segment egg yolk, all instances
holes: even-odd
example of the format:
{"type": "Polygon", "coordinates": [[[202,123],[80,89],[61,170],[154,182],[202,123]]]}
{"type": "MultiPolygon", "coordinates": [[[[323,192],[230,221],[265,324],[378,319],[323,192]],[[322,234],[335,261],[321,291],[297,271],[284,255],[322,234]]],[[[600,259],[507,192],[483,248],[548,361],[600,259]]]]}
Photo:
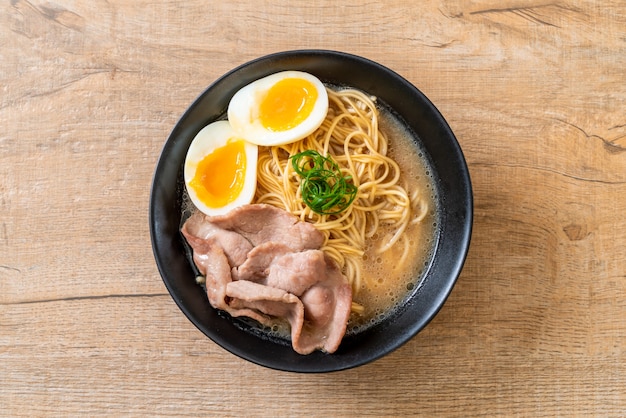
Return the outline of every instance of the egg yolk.
{"type": "Polygon", "coordinates": [[[285,131],[293,128],[297,126],[309,116],[313,109],[318,96],[317,90],[313,84],[307,80],[299,78],[289,78],[278,81],[270,88],[260,104],[260,110],[259,117],[262,124],[265,128],[274,131],[285,131]]]}
{"type": "Polygon", "coordinates": [[[199,162],[194,176],[190,183],[190,185],[195,191],[199,199],[209,207],[216,208],[222,207],[234,201],[239,195],[243,188],[245,179],[246,163],[245,145],[243,140],[239,139],[230,139],[225,146],[217,148],[210,154],[205,157],[199,162]]]}

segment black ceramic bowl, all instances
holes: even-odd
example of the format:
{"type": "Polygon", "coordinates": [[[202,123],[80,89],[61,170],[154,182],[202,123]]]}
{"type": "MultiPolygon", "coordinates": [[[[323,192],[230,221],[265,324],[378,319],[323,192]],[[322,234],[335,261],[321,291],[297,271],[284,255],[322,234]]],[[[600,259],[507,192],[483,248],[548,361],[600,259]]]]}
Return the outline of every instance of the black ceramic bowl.
{"type": "Polygon", "coordinates": [[[281,52],[256,59],[233,70],[214,82],[187,110],[173,129],[165,144],[154,174],[150,204],[150,228],[153,250],[160,273],[169,292],[184,314],[210,339],[235,355],[266,367],[292,372],[325,372],[347,369],[373,361],[393,351],[417,334],[439,311],[452,289],[462,268],[468,250],[472,227],[473,205],[470,180],[463,154],[449,126],[433,104],[415,87],[393,71],[367,59],[339,52],[318,50],[281,52]],[[247,330],[244,323],[212,308],[202,288],[196,284],[194,272],[185,252],[184,242],[179,230],[181,223],[182,170],[187,149],[197,132],[209,123],[224,116],[230,99],[238,89],[259,78],[282,70],[299,70],[311,73],[326,83],[355,87],[375,96],[395,111],[414,133],[431,162],[440,211],[434,253],[421,284],[397,313],[381,323],[357,334],[344,337],[339,349],[333,354],[318,352],[305,356],[297,354],[290,345],[261,337],[247,330]]]}

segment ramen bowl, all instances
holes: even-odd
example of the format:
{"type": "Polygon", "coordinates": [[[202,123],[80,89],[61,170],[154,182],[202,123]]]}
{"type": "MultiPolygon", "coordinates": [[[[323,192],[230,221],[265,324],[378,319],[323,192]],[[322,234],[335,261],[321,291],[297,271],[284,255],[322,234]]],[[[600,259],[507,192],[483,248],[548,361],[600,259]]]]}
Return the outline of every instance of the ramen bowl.
{"type": "Polygon", "coordinates": [[[390,353],[418,334],[433,318],[441,308],[452,290],[464,263],[470,243],[473,213],[473,203],[470,179],[464,156],[452,131],[436,107],[413,85],[397,73],[371,60],[342,52],[318,50],[300,50],[277,53],[259,58],[237,67],[214,82],[193,102],[174,127],[163,148],[154,174],[150,200],[149,217],[152,246],[157,265],[164,283],[176,304],[192,323],[211,340],[226,350],[246,360],[269,368],[291,372],[314,373],[344,370],[369,363],[390,353]],[[196,283],[196,276],[180,231],[183,214],[183,164],[191,141],[202,128],[212,122],[224,118],[230,99],[239,89],[253,81],[273,73],[287,70],[297,70],[311,73],[327,84],[354,87],[374,96],[394,113],[414,135],[430,164],[437,201],[437,226],[432,255],[421,275],[420,281],[400,307],[380,323],[344,337],[338,350],[332,354],[317,351],[308,355],[297,354],[288,342],[263,336],[251,330],[249,325],[213,308],[201,286],[196,283]]]}

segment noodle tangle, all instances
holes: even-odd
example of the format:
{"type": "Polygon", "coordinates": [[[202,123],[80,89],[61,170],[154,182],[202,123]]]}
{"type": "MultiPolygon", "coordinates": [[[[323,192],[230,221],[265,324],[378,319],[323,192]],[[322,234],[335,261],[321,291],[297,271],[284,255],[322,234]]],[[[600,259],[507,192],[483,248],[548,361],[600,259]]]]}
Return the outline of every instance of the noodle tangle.
{"type": "Polygon", "coordinates": [[[362,287],[368,286],[362,273],[362,264],[368,240],[374,240],[382,242],[375,251],[380,253],[394,249],[401,258],[409,255],[409,241],[403,234],[409,224],[422,221],[428,209],[418,191],[408,192],[402,181],[399,165],[387,155],[389,150],[388,138],[379,129],[378,111],[372,98],[360,91],[352,89],[336,91],[328,89],[329,107],[327,116],[320,128],[302,140],[282,146],[260,147],[259,152],[256,203],[264,203],[283,208],[305,221],[311,222],[326,236],[322,250],[336,262],[351,283],[355,296],[362,287]],[[290,157],[306,150],[314,150],[325,156],[330,155],[338,165],[344,176],[350,176],[358,190],[353,203],[343,212],[333,215],[321,215],[314,212],[303,203],[300,194],[300,178],[292,168],[290,157]]]}

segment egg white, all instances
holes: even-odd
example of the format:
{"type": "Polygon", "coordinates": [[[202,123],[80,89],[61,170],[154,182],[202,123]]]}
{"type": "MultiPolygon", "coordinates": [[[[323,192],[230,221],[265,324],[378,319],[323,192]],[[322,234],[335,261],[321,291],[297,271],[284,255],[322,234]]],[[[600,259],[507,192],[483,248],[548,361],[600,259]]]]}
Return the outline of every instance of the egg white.
{"type": "Polygon", "coordinates": [[[224,214],[234,208],[251,202],[256,191],[258,150],[257,145],[244,141],[244,147],[246,158],[246,168],[243,187],[239,195],[236,199],[222,207],[211,207],[206,202],[202,201],[194,189],[190,184],[194,177],[199,163],[218,148],[225,146],[230,138],[241,138],[233,129],[228,121],[217,121],[208,125],[198,132],[189,147],[184,164],[184,180],[189,197],[194,205],[202,212],[211,216],[224,214]]]}
{"type": "Polygon", "coordinates": [[[242,137],[248,141],[257,145],[270,146],[282,145],[300,140],[315,131],[322,123],[327,115],[328,107],[328,97],[325,87],[318,78],[308,73],[299,71],[282,71],[257,80],[240,89],[232,98],[228,107],[228,118],[234,130],[242,137]],[[307,80],[317,89],[317,99],[309,116],[298,125],[290,129],[282,131],[273,131],[264,127],[258,116],[260,103],[270,88],[278,82],[288,78],[298,78],[307,80]]]}

